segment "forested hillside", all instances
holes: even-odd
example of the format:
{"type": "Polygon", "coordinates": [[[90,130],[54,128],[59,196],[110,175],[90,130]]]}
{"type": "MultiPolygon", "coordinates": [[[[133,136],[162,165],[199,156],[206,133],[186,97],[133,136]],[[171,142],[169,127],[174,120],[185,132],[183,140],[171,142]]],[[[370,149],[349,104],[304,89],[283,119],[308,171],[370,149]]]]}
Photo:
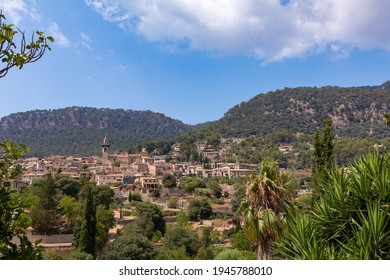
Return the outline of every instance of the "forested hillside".
{"type": "Polygon", "coordinates": [[[361,139],[369,137],[375,143],[376,139],[382,139],[390,136],[390,127],[386,125],[384,114],[390,113],[390,81],[379,86],[342,88],[338,87],[311,87],[289,88],[259,95],[232,108],[219,120],[194,126],[190,126],[161,114],[148,111],[117,110],[76,107],[54,110],[37,110],[21,113],[16,113],[2,118],[0,122],[0,139],[4,138],[26,144],[31,150],[30,156],[44,156],[56,154],[67,155],[85,155],[98,154],[102,138],[107,134],[114,150],[126,150],[132,146],[155,140],[168,139],[172,142],[186,142],[193,143],[198,140],[204,140],[217,133],[223,137],[246,137],[256,135],[265,135],[282,130],[289,133],[302,133],[306,135],[312,135],[317,128],[321,129],[324,119],[332,118],[335,136],[353,139],[357,137],[361,139]]]}
{"type": "Polygon", "coordinates": [[[340,136],[354,137],[368,135],[374,137],[382,137],[390,135],[390,130],[387,126],[383,114],[390,112],[390,96],[389,81],[380,86],[374,87],[352,87],[348,88],[334,87],[311,87],[287,88],[264,94],[260,94],[247,102],[242,103],[232,108],[218,121],[211,126],[212,131],[217,131],[226,136],[237,136],[244,137],[259,134],[265,134],[282,129],[292,132],[313,133],[315,129],[321,127],[324,119],[332,118],[335,133],[340,136]]]}
{"type": "Polygon", "coordinates": [[[170,138],[190,131],[192,127],[162,114],[144,111],[101,109],[81,107],[69,107],[69,108],[54,110],[37,110],[26,112],[12,114],[1,119],[0,124],[0,139],[6,138],[27,145],[31,151],[30,156],[43,156],[56,154],[67,155],[90,155],[99,153],[101,141],[106,134],[110,139],[113,149],[120,150],[126,150],[132,145],[151,140],[170,138]]]}

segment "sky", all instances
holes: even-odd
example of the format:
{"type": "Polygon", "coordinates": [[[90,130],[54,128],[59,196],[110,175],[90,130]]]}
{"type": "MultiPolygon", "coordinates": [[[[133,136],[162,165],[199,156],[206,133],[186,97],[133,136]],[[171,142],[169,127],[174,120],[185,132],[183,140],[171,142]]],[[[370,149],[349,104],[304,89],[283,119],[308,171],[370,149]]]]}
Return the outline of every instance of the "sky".
{"type": "Polygon", "coordinates": [[[5,22],[14,24],[30,38],[33,31],[39,30],[55,38],[50,50],[37,62],[26,65],[21,69],[11,69],[5,77],[0,79],[0,117],[13,113],[37,109],[54,109],[72,106],[83,106],[114,109],[151,110],[182,121],[188,124],[195,124],[219,119],[232,107],[259,94],[289,87],[308,86],[355,86],[378,85],[390,79],[390,1],[386,0],[175,0],[78,0],[64,1],[42,0],[0,0],[0,9],[6,17],[5,22]]]}

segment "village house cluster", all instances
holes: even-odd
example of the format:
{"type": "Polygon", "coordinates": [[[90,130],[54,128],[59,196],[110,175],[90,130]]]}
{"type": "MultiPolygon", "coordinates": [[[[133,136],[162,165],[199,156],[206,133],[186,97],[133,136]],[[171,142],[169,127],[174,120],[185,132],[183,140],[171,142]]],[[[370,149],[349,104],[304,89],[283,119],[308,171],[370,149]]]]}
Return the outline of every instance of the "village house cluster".
{"type": "MultiPolygon", "coordinates": [[[[138,186],[142,189],[146,189],[151,191],[163,187],[163,176],[169,173],[184,176],[209,177],[217,177],[238,178],[254,172],[258,169],[258,164],[226,163],[213,163],[210,168],[206,168],[200,163],[179,162],[178,159],[171,162],[166,162],[166,156],[150,156],[148,152],[144,149],[138,154],[131,154],[123,151],[110,153],[111,146],[106,136],[101,144],[102,152],[101,156],[80,157],[66,156],[54,156],[43,158],[25,158],[19,162],[25,170],[17,179],[12,182],[13,187],[20,192],[22,188],[29,186],[34,179],[42,178],[48,173],[55,173],[60,172],[73,178],[78,179],[89,178],[95,181],[99,185],[106,185],[111,186],[126,185],[138,186]]],[[[207,148],[201,145],[197,148],[212,162],[218,152],[206,149],[207,148]]],[[[180,151],[180,144],[175,144],[173,148],[173,159],[177,159],[180,151]]]]}

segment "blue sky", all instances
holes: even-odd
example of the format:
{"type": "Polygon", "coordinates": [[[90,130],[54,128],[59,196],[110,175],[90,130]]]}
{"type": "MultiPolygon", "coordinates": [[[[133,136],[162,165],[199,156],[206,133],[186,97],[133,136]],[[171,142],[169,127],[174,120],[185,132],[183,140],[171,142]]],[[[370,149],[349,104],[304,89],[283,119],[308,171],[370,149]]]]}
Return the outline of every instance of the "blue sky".
{"type": "Polygon", "coordinates": [[[0,0],[0,8],[7,17],[7,23],[13,23],[29,35],[34,30],[41,30],[55,38],[52,48],[39,62],[25,66],[22,70],[12,69],[0,82],[0,117],[16,112],[38,109],[53,109],[71,106],[82,106],[149,110],[161,113],[189,124],[193,124],[220,119],[228,109],[259,94],[287,87],[336,85],[345,86],[378,85],[390,79],[390,18],[388,14],[390,4],[389,0],[213,0],[80,0],[64,1],[42,0],[0,0]]]}

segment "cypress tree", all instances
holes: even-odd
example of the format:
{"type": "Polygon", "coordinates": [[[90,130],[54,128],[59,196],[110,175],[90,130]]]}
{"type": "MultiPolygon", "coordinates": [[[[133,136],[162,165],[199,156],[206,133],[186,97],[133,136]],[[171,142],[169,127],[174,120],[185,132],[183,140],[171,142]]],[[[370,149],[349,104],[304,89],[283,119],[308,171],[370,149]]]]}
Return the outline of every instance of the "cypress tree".
{"type": "Polygon", "coordinates": [[[312,171],[314,177],[316,177],[324,175],[325,170],[329,168],[333,163],[333,148],[334,148],[332,132],[332,119],[328,119],[324,121],[324,127],[322,136],[319,135],[319,131],[317,129],[314,136],[314,150],[313,167],[312,171]]]}
{"type": "Polygon", "coordinates": [[[80,251],[90,254],[95,258],[96,256],[96,208],[93,201],[92,189],[90,185],[86,185],[87,190],[86,205],[84,213],[84,216],[79,235],[78,247],[80,251]]]}

